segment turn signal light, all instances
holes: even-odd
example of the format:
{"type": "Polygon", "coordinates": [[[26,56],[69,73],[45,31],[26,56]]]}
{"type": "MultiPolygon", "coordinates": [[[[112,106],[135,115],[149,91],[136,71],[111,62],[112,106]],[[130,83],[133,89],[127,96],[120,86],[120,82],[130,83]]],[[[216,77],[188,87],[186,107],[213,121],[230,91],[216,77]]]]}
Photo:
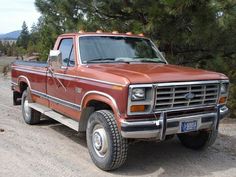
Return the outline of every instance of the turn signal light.
{"type": "Polygon", "coordinates": [[[117,90],[122,90],[124,88],[121,86],[112,86],[112,89],[117,90]]]}
{"type": "Polygon", "coordinates": [[[220,97],[219,102],[219,104],[224,104],[226,102],[227,98],[225,97],[220,97]]]}
{"type": "Polygon", "coordinates": [[[131,112],[144,112],[145,110],[145,105],[132,105],[130,109],[131,112]]]}

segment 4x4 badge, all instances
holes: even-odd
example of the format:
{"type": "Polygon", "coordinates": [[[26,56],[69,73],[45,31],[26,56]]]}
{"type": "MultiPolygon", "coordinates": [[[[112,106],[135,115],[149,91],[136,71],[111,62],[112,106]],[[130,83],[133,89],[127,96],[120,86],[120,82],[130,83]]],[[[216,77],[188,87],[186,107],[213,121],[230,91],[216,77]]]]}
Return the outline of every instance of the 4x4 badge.
{"type": "Polygon", "coordinates": [[[192,93],[188,93],[185,95],[185,99],[190,100],[194,98],[196,96],[192,93]]]}

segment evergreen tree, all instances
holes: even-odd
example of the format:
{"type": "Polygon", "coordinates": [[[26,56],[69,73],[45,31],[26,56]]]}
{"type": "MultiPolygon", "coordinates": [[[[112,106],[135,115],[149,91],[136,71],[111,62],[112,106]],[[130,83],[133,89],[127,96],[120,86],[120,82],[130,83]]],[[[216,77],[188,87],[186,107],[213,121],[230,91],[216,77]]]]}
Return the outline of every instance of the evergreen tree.
{"type": "Polygon", "coordinates": [[[27,49],[28,45],[28,44],[30,37],[27,25],[26,26],[25,20],[23,23],[21,32],[19,37],[18,38],[17,42],[17,46],[20,46],[24,48],[25,49],[27,49]]]}
{"type": "Polygon", "coordinates": [[[6,53],[4,53],[5,51],[4,50],[4,46],[1,40],[0,43],[0,56],[6,53]]]}

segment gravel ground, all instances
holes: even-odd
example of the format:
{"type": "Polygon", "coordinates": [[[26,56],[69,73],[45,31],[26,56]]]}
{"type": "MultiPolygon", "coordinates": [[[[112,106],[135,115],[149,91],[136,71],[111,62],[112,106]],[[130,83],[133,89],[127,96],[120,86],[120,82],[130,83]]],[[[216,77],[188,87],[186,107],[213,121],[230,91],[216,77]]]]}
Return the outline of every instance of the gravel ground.
{"type": "Polygon", "coordinates": [[[112,172],[106,172],[102,171],[95,166],[91,160],[87,150],[85,137],[66,127],[52,120],[46,119],[42,121],[39,125],[33,126],[26,125],[23,120],[19,106],[12,106],[12,94],[10,88],[10,82],[9,78],[0,78],[0,177],[11,177],[15,176],[20,177],[31,176],[29,177],[48,176],[52,177],[93,176],[151,176],[173,176],[177,177],[190,176],[236,177],[236,119],[226,119],[221,123],[219,136],[215,144],[211,147],[204,151],[195,151],[184,148],[176,138],[168,141],[159,143],[155,142],[142,142],[130,145],[127,162],[124,166],[117,170],[112,172]]]}

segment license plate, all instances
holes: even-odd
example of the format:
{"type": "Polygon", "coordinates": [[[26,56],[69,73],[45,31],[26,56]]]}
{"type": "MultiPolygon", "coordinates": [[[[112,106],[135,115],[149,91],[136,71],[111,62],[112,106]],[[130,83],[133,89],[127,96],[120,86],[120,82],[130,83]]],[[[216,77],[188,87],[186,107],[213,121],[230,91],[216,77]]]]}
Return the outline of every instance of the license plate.
{"type": "Polygon", "coordinates": [[[196,131],[197,129],[197,122],[195,119],[194,121],[182,122],[181,125],[181,132],[185,132],[196,131]]]}

